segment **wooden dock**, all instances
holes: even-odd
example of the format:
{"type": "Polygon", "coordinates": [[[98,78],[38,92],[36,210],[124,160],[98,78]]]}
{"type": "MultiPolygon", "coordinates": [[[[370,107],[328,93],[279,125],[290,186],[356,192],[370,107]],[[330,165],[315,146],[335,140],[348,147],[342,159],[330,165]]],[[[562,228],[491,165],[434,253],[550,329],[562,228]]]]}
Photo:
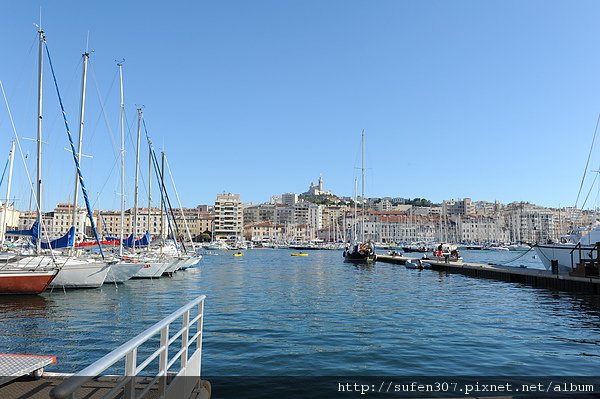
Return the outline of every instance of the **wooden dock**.
{"type": "MultiPolygon", "coordinates": [[[[573,276],[565,273],[557,274],[553,274],[549,271],[545,270],[517,267],[504,266],[488,264],[481,264],[466,262],[445,262],[429,260],[423,260],[427,263],[431,264],[431,269],[436,270],[462,274],[471,277],[492,279],[507,282],[524,284],[540,288],[594,294],[600,294],[600,277],[591,277],[573,276]]],[[[379,262],[404,265],[406,261],[414,258],[400,256],[378,255],[376,260],[379,262]]]]}
{"type": "MultiPolygon", "coordinates": [[[[0,385],[0,398],[5,399],[48,399],[52,397],[51,390],[66,380],[70,375],[62,375],[59,373],[45,373],[41,378],[27,377],[22,377],[8,384],[0,385]]],[[[89,381],[82,385],[78,393],[74,398],[91,399],[102,399],[107,397],[122,398],[125,396],[121,393],[110,395],[110,393],[116,384],[113,378],[101,378],[89,381]]],[[[211,396],[211,386],[209,382],[205,380],[201,380],[199,385],[195,388],[189,396],[182,399],[209,399],[211,396]]],[[[144,397],[148,399],[157,399],[163,397],[157,386],[153,386],[144,397]]],[[[136,390],[140,391],[147,387],[147,382],[140,378],[136,382],[136,390]]]]}

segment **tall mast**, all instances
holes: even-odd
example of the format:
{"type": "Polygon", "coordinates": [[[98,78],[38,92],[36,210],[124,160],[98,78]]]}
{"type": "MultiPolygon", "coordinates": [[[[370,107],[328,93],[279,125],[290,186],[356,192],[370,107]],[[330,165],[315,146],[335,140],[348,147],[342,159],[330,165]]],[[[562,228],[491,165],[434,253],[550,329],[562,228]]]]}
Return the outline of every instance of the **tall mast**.
{"type": "MultiPolygon", "coordinates": [[[[165,234],[164,218],[164,214],[166,211],[166,205],[163,200],[164,194],[162,194],[161,195],[161,213],[160,211],[161,221],[160,225],[161,231],[161,240],[163,241],[166,239],[165,234]]],[[[163,193],[164,187],[164,170],[165,160],[164,162],[165,156],[164,151],[162,151],[161,154],[161,169],[160,173],[161,185],[160,191],[163,193]]],[[[161,248],[162,250],[162,246],[161,244],[161,248]]]]}
{"type": "MultiPolygon", "coordinates": [[[[150,228],[151,206],[152,200],[151,196],[152,164],[152,153],[151,148],[149,145],[148,156],[149,154],[148,173],[148,200],[147,223],[147,231],[150,232],[150,228]]],[[[148,246],[147,249],[149,250],[150,246],[150,242],[148,242],[148,246]]]]}
{"type": "Polygon", "coordinates": [[[364,242],[365,222],[365,215],[366,217],[365,210],[365,132],[363,128],[362,132],[361,153],[361,197],[362,209],[361,232],[361,241],[364,242]]]}
{"type": "Polygon", "coordinates": [[[2,221],[0,225],[1,231],[1,243],[4,244],[5,240],[6,225],[8,217],[7,218],[8,207],[10,196],[11,187],[12,179],[13,166],[15,147],[15,143],[13,140],[11,143],[11,149],[9,155],[9,172],[8,176],[7,185],[6,199],[4,203],[2,217],[2,221]]]}
{"type": "Polygon", "coordinates": [[[137,234],[138,218],[138,195],[139,187],[138,183],[139,177],[139,167],[140,149],[141,129],[142,113],[142,109],[138,107],[138,121],[137,138],[136,153],[135,174],[134,197],[134,206],[133,229],[133,249],[135,249],[135,238],[137,234]]]}
{"type": "Polygon", "coordinates": [[[121,143],[121,150],[120,154],[121,166],[121,214],[120,229],[119,252],[119,256],[123,256],[123,243],[124,235],[125,203],[125,180],[124,171],[125,167],[124,144],[124,103],[123,88],[122,63],[118,63],[120,83],[120,121],[121,143]]]}
{"type": "Polygon", "coordinates": [[[42,167],[42,103],[43,81],[43,47],[45,39],[45,35],[40,25],[38,32],[39,37],[38,50],[38,108],[37,131],[37,173],[36,196],[37,218],[39,233],[36,242],[36,252],[41,253],[42,212],[42,177],[41,173],[42,167]]]}
{"type": "Polygon", "coordinates": [[[357,224],[358,212],[357,214],[358,187],[357,178],[355,177],[354,198],[354,216],[353,221],[354,219],[353,228],[353,241],[357,241],[357,224]]]}
{"type": "MultiPolygon", "coordinates": [[[[81,95],[80,114],[79,132],[78,141],[78,148],[77,159],[81,164],[83,135],[84,126],[85,104],[87,74],[87,70],[89,58],[89,54],[87,51],[82,55],[83,59],[83,64],[82,87],[81,95]]],[[[75,231],[79,230],[76,222],[77,220],[78,195],[79,183],[79,178],[76,170],[75,175],[74,195],[72,215],[72,221],[71,225],[75,227],[75,231]]],[[[75,247],[75,239],[72,246],[75,247]]]]}

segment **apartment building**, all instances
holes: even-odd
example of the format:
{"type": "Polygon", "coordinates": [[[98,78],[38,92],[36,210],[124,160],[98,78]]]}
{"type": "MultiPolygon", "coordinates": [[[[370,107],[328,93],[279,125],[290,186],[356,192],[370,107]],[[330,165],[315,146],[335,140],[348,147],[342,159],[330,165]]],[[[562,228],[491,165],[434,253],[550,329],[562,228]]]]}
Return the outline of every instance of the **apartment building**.
{"type": "MultiPolygon", "coordinates": [[[[58,203],[52,212],[42,212],[42,237],[53,239],[62,236],[67,233],[73,224],[73,204],[58,203]]],[[[80,240],[84,235],[88,236],[92,234],[90,222],[85,209],[77,207],[76,212],[75,221],[76,235],[76,239],[80,240]]],[[[17,230],[24,230],[31,229],[32,225],[37,219],[38,215],[36,211],[19,212],[18,225],[17,230]]],[[[16,223],[13,219],[12,224],[16,223]]]]}
{"type": "Polygon", "coordinates": [[[442,210],[444,215],[451,216],[459,215],[464,216],[473,214],[475,209],[473,202],[470,198],[466,198],[455,200],[454,199],[448,200],[444,200],[442,204],[442,210]]]}
{"type": "Polygon", "coordinates": [[[269,221],[256,222],[258,223],[246,224],[244,227],[244,239],[255,242],[280,242],[285,241],[284,232],[284,226],[273,223],[269,221]]]}
{"type": "Polygon", "coordinates": [[[219,240],[237,240],[243,238],[243,213],[242,206],[239,194],[224,193],[217,195],[214,207],[214,239],[219,240]]]}

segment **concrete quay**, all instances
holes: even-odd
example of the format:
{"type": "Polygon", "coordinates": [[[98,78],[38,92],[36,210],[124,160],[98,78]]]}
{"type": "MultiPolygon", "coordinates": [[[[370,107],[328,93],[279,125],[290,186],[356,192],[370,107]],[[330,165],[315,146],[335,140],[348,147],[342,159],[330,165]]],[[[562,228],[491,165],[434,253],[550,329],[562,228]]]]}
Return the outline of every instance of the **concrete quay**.
{"type": "MultiPolygon", "coordinates": [[[[590,277],[574,276],[567,274],[553,274],[549,271],[545,270],[485,264],[470,263],[464,262],[445,262],[430,260],[423,260],[427,263],[431,264],[431,269],[435,270],[462,274],[470,277],[491,279],[514,283],[518,283],[543,288],[555,290],[577,292],[591,294],[600,294],[600,277],[590,277]]],[[[377,262],[405,265],[406,261],[415,258],[411,257],[384,255],[377,255],[377,262]]]]}

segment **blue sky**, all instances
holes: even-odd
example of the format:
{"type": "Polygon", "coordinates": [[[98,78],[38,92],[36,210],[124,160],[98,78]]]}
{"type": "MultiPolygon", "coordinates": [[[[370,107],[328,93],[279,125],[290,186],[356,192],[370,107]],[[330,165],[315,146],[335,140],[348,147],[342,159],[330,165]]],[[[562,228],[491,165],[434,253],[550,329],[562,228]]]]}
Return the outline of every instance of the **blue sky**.
{"type": "MultiPolygon", "coordinates": [[[[350,197],[360,165],[360,131],[367,130],[367,196],[424,197],[436,202],[444,199],[470,197],[476,200],[527,201],[548,206],[574,205],[600,109],[600,42],[600,3],[592,1],[410,1],[298,0],[127,2],[111,1],[38,1],[6,2],[0,15],[0,73],[20,137],[35,137],[36,99],[36,28],[41,6],[44,29],[73,134],[77,133],[82,54],[89,31],[89,48],[93,50],[88,86],[84,152],[94,157],[84,159],[82,167],[95,208],[118,209],[119,98],[116,60],[125,59],[124,78],[127,124],[127,204],[132,205],[135,107],[143,104],[146,123],[155,145],[165,149],[184,207],[213,202],[218,192],[240,193],[244,202],[261,202],[284,192],[302,192],[322,174],[326,189],[350,197]]],[[[72,199],[73,161],[63,148],[68,145],[47,63],[44,98],[44,209],[72,199]]],[[[20,209],[28,209],[29,193],[20,156],[16,156],[13,193],[20,209]]],[[[0,108],[0,162],[9,149],[12,133],[3,102],[0,108]]],[[[142,181],[147,182],[147,151],[142,148],[142,181]]],[[[600,158],[595,150],[588,170],[600,170],[600,158]]],[[[23,140],[23,149],[34,156],[34,142],[23,140]]],[[[586,206],[597,205],[597,189],[593,190],[586,206]]],[[[36,163],[28,161],[32,174],[36,163]]]]}

